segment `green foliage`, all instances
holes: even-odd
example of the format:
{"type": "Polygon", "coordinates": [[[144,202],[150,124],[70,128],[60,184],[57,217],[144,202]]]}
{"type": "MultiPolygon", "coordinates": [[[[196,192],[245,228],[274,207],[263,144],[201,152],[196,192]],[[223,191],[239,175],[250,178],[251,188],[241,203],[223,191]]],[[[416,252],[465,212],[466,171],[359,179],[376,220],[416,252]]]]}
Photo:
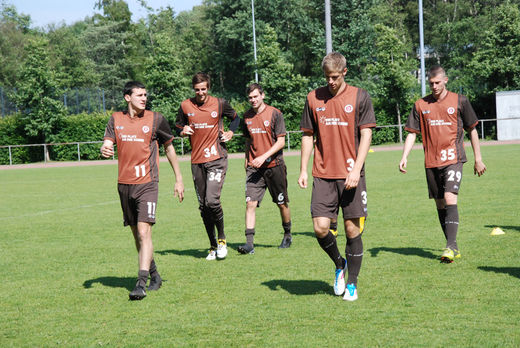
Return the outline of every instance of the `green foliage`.
{"type": "Polygon", "coordinates": [[[191,91],[191,80],[187,78],[179,51],[179,47],[176,41],[170,36],[163,34],[156,34],[154,37],[155,47],[153,51],[153,55],[149,57],[144,75],[148,90],[150,90],[150,101],[151,109],[162,113],[169,121],[172,127],[175,121],[180,103],[190,95],[191,91]]]}
{"type": "MultiPolygon", "coordinates": [[[[24,144],[26,140],[25,133],[24,124],[19,114],[14,114],[0,119],[0,146],[17,145],[24,144]]],[[[11,148],[11,158],[12,164],[18,164],[31,162],[32,159],[36,160],[34,157],[36,156],[34,148],[28,147],[19,147],[15,148],[11,148]]],[[[0,148],[0,165],[6,165],[10,164],[9,157],[9,148],[0,148]]],[[[41,151],[40,153],[40,160],[41,158],[41,151]]]]}
{"type": "MultiPolygon", "coordinates": [[[[58,132],[54,137],[54,142],[59,143],[99,141],[103,139],[105,129],[111,113],[107,113],[81,114],[68,116],[63,118],[60,123],[58,132]]],[[[56,145],[52,147],[53,153],[53,160],[62,161],[71,161],[78,160],[77,145],[56,145]]],[[[81,160],[95,160],[100,159],[99,151],[100,145],[98,142],[97,144],[84,144],[80,145],[81,160]]]]}
{"type": "Polygon", "coordinates": [[[28,136],[34,138],[38,142],[48,142],[56,130],[56,127],[60,119],[65,113],[65,109],[62,103],[58,99],[58,87],[54,76],[54,72],[49,70],[48,42],[46,39],[34,38],[29,41],[25,49],[26,50],[27,58],[20,68],[20,72],[18,76],[16,93],[11,96],[21,111],[21,118],[28,136]]]}

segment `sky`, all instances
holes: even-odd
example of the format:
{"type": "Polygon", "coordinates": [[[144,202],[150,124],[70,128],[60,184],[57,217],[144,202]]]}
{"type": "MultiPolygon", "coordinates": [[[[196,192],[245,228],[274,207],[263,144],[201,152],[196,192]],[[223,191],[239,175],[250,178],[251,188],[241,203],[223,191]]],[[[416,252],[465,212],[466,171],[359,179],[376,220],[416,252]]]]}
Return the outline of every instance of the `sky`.
{"type": "MultiPolygon", "coordinates": [[[[3,3],[14,5],[19,13],[30,15],[32,22],[31,27],[44,27],[52,23],[58,24],[62,23],[71,24],[77,21],[83,20],[86,16],[91,16],[95,13],[102,13],[94,8],[95,0],[2,0],[3,3]]],[[[145,0],[148,6],[156,9],[170,5],[176,13],[183,11],[191,10],[193,6],[200,5],[203,0],[145,0]]],[[[126,0],[133,15],[131,20],[135,21],[146,16],[146,10],[142,8],[137,0],[126,0]]]]}

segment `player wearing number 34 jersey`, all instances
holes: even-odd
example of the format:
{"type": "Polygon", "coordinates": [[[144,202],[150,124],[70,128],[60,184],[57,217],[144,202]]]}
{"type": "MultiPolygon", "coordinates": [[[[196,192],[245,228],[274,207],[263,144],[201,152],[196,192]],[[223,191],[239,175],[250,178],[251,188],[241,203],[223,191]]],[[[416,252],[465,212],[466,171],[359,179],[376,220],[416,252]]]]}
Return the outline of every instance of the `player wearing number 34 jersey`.
{"type": "Polygon", "coordinates": [[[435,199],[440,223],[446,239],[446,247],[441,257],[442,262],[450,263],[461,256],[456,239],[459,222],[457,203],[457,198],[461,183],[463,163],[467,162],[463,142],[464,130],[466,130],[469,134],[475,158],[474,173],[480,176],[484,173],[486,169],[481,157],[478,134],[475,128],[478,123],[476,115],[467,98],[461,95],[448,91],[446,87],[448,79],[443,68],[439,66],[433,66],[429,72],[429,82],[432,93],[416,102],[409,117],[405,128],[409,133],[406,139],[402,158],[399,165],[400,172],[406,173],[407,157],[412,148],[418,133],[422,135],[423,146],[425,155],[425,165],[429,197],[435,199]]]}
{"type": "Polygon", "coordinates": [[[179,109],[176,124],[176,130],[179,135],[189,137],[192,149],[191,156],[191,166],[195,188],[199,203],[199,209],[210,243],[210,249],[207,259],[226,258],[227,250],[222,207],[220,197],[227,169],[227,152],[225,143],[231,139],[239,124],[240,120],[236,112],[227,101],[209,95],[210,83],[210,76],[205,73],[196,73],[192,79],[192,85],[195,93],[195,97],[184,100],[179,109]],[[229,130],[224,132],[223,117],[230,119],[229,130]],[[218,232],[218,242],[215,236],[215,226],[218,232]]]}

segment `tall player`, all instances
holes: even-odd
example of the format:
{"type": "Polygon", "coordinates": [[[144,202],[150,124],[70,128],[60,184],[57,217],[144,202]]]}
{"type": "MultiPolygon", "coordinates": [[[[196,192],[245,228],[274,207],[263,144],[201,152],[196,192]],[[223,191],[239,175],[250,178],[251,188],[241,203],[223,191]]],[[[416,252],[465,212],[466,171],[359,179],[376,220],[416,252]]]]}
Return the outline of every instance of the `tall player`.
{"type": "Polygon", "coordinates": [[[247,243],[237,248],[239,252],[245,254],[253,254],[256,216],[256,210],[268,187],[273,202],[279,207],[284,235],[279,248],[289,248],[292,242],[290,210],[288,204],[289,200],[287,190],[287,172],[283,157],[283,149],[285,145],[285,138],[286,132],[284,119],[281,111],[264,103],[265,94],[262,87],[256,83],[252,83],[246,90],[251,108],[244,114],[243,133],[246,138],[246,215],[245,219],[246,227],[245,234],[247,243]]]}
{"type": "Polygon", "coordinates": [[[172,143],[174,137],[167,121],[160,113],[145,110],[147,98],[147,93],[144,85],[140,82],[130,81],[124,85],[124,98],[128,105],[127,111],[113,113],[106,127],[103,144],[100,150],[103,157],[108,158],[114,155],[113,143],[117,143],[118,163],[118,188],[125,226],[130,225],[138,253],[139,268],[137,285],[129,294],[130,300],[142,300],[146,295],[146,285],[149,275],[151,278],[147,290],[159,290],[162,281],[153,258],[152,226],[155,222],[155,215],[158,198],[159,164],[159,144],[163,145],[168,159],[176,177],[176,182],[174,186],[174,194],[182,202],[184,195],[184,186],[174,147],[172,143]]]}
{"type": "Polygon", "coordinates": [[[335,264],[334,293],[339,296],[344,294],[343,300],[354,301],[358,298],[357,281],[362,262],[363,250],[360,227],[360,218],[367,217],[367,195],[364,168],[364,164],[372,138],[372,128],[377,125],[371,99],[365,90],[349,85],[344,80],[347,70],[345,57],[339,53],[333,52],[325,56],[322,62],[322,68],[328,85],[317,89],[308,94],[301,122],[301,128],[303,132],[301,150],[301,165],[298,183],[301,188],[306,188],[308,184],[307,166],[314,145],[313,182],[311,209],[314,231],[319,244],[335,264]],[[341,256],[336,243],[336,238],[329,229],[331,221],[337,217],[340,207],[342,211],[347,241],[345,250],[346,260],[341,256]],[[345,286],[344,274],[348,270],[348,278],[345,286]]]}
{"type": "Polygon", "coordinates": [[[210,248],[206,260],[224,259],[227,255],[227,247],[224,229],[224,216],[220,200],[221,192],[223,186],[228,164],[225,143],[229,141],[238,127],[241,120],[235,111],[226,100],[209,95],[210,83],[210,75],[200,72],[193,76],[192,81],[195,97],[184,100],[179,109],[176,123],[177,133],[182,136],[189,136],[192,149],[191,156],[191,166],[195,189],[197,194],[201,216],[210,242],[210,248]],[[229,131],[224,131],[223,118],[230,118],[229,131]],[[218,232],[218,242],[215,236],[215,226],[218,232]]]}
{"type": "Polygon", "coordinates": [[[463,164],[467,161],[463,145],[463,128],[468,132],[475,157],[474,174],[481,176],[486,170],[481,155],[478,134],[475,128],[478,123],[478,119],[468,99],[464,96],[448,91],[446,87],[448,79],[443,68],[439,66],[433,66],[429,72],[429,82],[432,93],[425,97],[416,101],[409,117],[405,128],[409,133],[405,141],[402,158],[399,164],[399,169],[402,173],[406,173],[407,159],[415,141],[417,132],[422,135],[429,197],[435,199],[439,221],[446,239],[446,246],[441,256],[441,262],[451,263],[456,258],[462,257],[456,240],[459,222],[457,199],[461,183],[463,164]]]}

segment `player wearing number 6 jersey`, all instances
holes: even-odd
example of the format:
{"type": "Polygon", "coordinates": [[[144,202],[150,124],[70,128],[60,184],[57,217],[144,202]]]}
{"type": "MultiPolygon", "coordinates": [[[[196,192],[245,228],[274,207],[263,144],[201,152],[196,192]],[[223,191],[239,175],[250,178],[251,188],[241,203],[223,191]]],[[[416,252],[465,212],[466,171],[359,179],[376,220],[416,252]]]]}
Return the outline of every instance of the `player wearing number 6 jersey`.
{"type": "Polygon", "coordinates": [[[468,132],[475,157],[474,173],[480,176],[486,171],[481,155],[478,134],[475,128],[478,123],[477,117],[467,98],[461,95],[448,91],[446,87],[448,79],[443,68],[439,66],[433,66],[429,72],[429,82],[432,93],[427,96],[416,101],[409,117],[405,128],[409,133],[405,141],[402,158],[399,164],[399,168],[402,173],[406,173],[407,158],[416,139],[416,134],[421,133],[425,157],[425,165],[429,197],[435,199],[439,221],[446,239],[446,247],[441,257],[441,262],[451,263],[455,259],[461,256],[456,239],[459,222],[457,199],[461,183],[463,163],[467,161],[463,144],[463,128],[468,132]]]}
{"type": "Polygon", "coordinates": [[[225,143],[231,139],[240,122],[236,112],[224,99],[216,98],[208,94],[210,87],[210,78],[209,74],[198,72],[192,79],[192,85],[195,93],[195,97],[184,100],[179,109],[176,124],[176,132],[182,136],[189,136],[192,150],[191,155],[191,166],[195,188],[197,194],[201,216],[210,242],[210,248],[207,259],[225,258],[227,254],[227,248],[224,230],[224,217],[220,197],[227,169],[227,152],[225,143]],[[224,131],[223,118],[230,118],[229,131],[224,131]],[[215,226],[218,232],[218,242],[215,236],[215,226]]]}
{"type": "Polygon", "coordinates": [[[182,177],[172,142],[174,137],[167,121],[161,114],[146,110],[147,93],[144,84],[132,80],[124,86],[124,98],[128,105],[128,109],[123,112],[115,112],[109,120],[105,131],[104,142],[101,148],[102,157],[108,158],[114,155],[113,143],[117,143],[118,163],[118,188],[124,219],[124,226],[130,225],[138,253],[139,266],[138,279],[135,289],[129,294],[130,300],[140,300],[146,296],[145,286],[149,275],[151,279],[147,290],[157,290],[161,287],[162,281],[153,258],[153,249],[151,228],[154,223],[158,196],[159,166],[159,145],[163,145],[168,159],[176,177],[176,182],[174,188],[174,193],[182,203],[184,192],[182,177]]]}
{"type": "Polygon", "coordinates": [[[328,85],[317,89],[308,94],[301,121],[301,128],[303,132],[301,150],[301,167],[298,182],[301,188],[306,188],[308,179],[307,167],[314,144],[314,158],[312,171],[313,183],[311,209],[314,231],[319,244],[335,264],[335,272],[334,291],[336,295],[344,295],[344,300],[353,301],[357,299],[357,280],[363,258],[363,246],[360,230],[360,218],[367,216],[367,195],[364,171],[364,164],[372,138],[372,128],[377,125],[371,99],[365,90],[349,85],[344,80],[347,70],[345,57],[339,53],[333,52],[325,56],[322,62],[322,68],[328,85]],[[339,207],[342,210],[346,235],[346,260],[341,256],[336,243],[336,238],[329,230],[331,219],[337,218],[339,207]],[[346,287],[344,276],[348,269],[348,277],[346,287]]]}
{"type": "Polygon", "coordinates": [[[239,253],[250,254],[254,253],[254,241],[256,213],[256,209],[261,202],[267,187],[271,195],[273,203],[277,204],[280,211],[284,236],[279,248],[289,248],[292,242],[290,210],[288,204],[289,200],[287,190],[287,173],[283,157],[283,152],[286,132],[284,119],[281,111],[264,103],[265,94],[262,87],[257,83],[252,83],[246,90],[251,108],[244,114],[243,133],[246,138],[246,157],[245,161],[246,175],[246,227],[245,231],[246,239],[246,244],[238,247],[239,253]]]}

